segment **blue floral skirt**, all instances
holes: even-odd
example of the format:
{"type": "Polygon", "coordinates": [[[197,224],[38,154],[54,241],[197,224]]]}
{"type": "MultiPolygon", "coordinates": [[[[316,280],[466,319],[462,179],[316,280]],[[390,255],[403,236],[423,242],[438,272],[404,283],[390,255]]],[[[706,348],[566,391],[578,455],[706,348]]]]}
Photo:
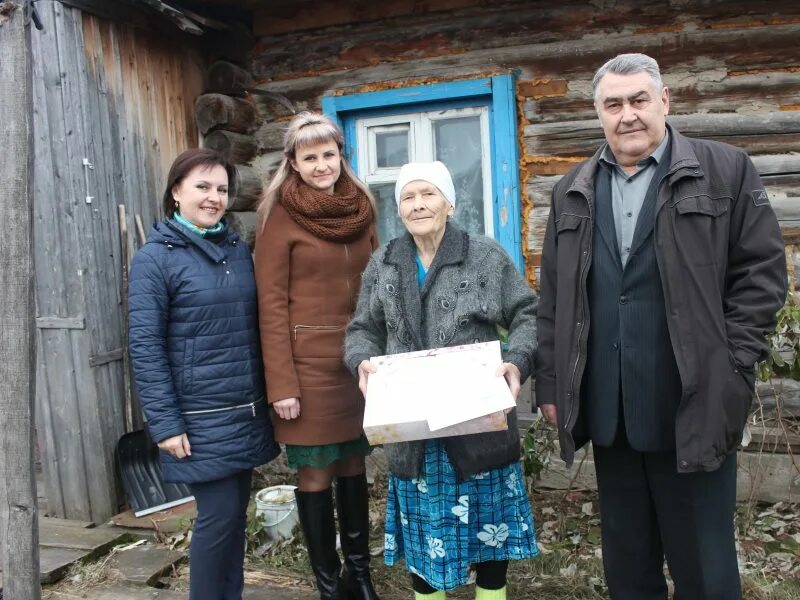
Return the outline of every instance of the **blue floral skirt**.
{"type": "Polygon", "coordinates": [[[431,586],[440,590],[451,590],[468,582],[470,565],[481,562],[536,557],[538,553],[531,508],[519,462],[479,474],[459,483],[442,443],[436,440],[426,442],[422,473],[419,479],[401,479],[391,475],[387,499],[385,545],[385,563],[392,565],[404,558],[409,571],[421,577],[431,586]]]}

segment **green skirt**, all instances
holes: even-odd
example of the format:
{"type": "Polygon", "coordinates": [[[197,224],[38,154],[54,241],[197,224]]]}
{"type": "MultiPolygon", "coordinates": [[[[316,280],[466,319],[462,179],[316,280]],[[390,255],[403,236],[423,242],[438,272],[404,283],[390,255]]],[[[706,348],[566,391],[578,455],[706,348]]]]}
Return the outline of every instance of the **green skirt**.
{"type": "Polygon", "coordinates": [[[354,456],[368,456],[373,450],[364,434],[359,438],[345,442],[321,445],[306,446],[290,445],[285,446],[287,462],[289,467],[295,469],[302,467],[324,468],[337,461],[344,460],[354,456]]]}

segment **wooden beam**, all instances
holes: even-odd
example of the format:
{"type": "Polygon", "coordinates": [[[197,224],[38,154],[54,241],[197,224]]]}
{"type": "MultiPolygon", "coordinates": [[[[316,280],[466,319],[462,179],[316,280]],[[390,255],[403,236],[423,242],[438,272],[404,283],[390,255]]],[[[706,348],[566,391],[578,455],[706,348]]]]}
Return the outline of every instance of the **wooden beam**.
{"type": "Polygon", "coordinates": [[[338,25],[352,24],[415,15],[423,13],[447,11],[484,4],[484,0],[437,0],[437,2],[425,3],[425,8],[421,10],[420,3],[413,0],[386,0],[382,2],[365,1],[328,3],[293,1],[274,1],[263,3],[263,8],[256,8],[254,19],[254,28],[256,35],[273,35],[291,32],[323,28],[338,25]]]}
{"type": "Polygon", "coordinates": [[[235,196],[232,200],[229,210],[234,211],[246,211],[253,210],[261,198],[263,187],[261,179],[253,168],[245,165],[236,165],[236,175],[235,196]]]}
{"type": "Polygon", "coordinates": [[[204,147],[216,150],[224,156],[227,161],[233,164],[245,164],[250,162],[256,155],[258,148],[258,143],[254,137],[223,130],[217,130],[210,133],[204,138],[203,143],[204,147]]]}
{"type": "MultiPolygon", "coordinates": [[[[731,69],[790,64],[796,64],[797,58],[793,47],[800,32],[800,24],[782,24],[763,28],[699,30],[682,33],[663,33],[623,34],[613,31],[600,38],[593,36],[549,42],[538,42],[535,38],[524,44],[466,51],[462,53],[419,58],[415,55],[403,60],[364,65],[329,65],[323,62],[312,71],[309,67],[313,57],[297,60],[302,48],[301,42],[285,64],[296,65],[279,79],[273,59],[264,52],[254,54],[252,69],[255,78],[266,80],[258,87],[288,95],[294,100],[312,99],[332,90],[348,91],[364,86],[373,86],[378,82],[397,82],[407,80],[451,80],[485,73],[489,70],[522,69],[522,77],[548,78],[552,77],[572,79],[576,76],[591,78],[592,73],[611,56],[632,48],[658,58],[665,74],[675,68],[683,69],[699,57],[710,62],[724,62],[731,69]]],[[[533,28],[530,38],[542,37],[542,32],[533,28]]]]}
{"type": "MultiPolygon", "coordinates": [[[[800,143],[800,118],[792,112],[769,112],[753,114],[725,113],[680,115],[668,117],[668,121],[682,133],[691,137],[707,138],[740,146],[751,153],[762,153],[773,154],[793,152],[800,143]]],[[[590,156],[605,140],[597,118],[556,123],[538,123],[524,127],[524,138],[528,152],[535,155],[573,156],[590,156]]]]}
{"type": "Polygon", "coordinates": [[[38,525],[34,446],[35,435],[34,408],[35,352],[33,319],[32,178],[32,77],[30,27],[25,25],[25,1],[8,0],[0,4],[0,102],[4,113],[0,123],[0,138],[3,142],[3,151],[0,155],[0,189],[4,190],[0,204],[7,230],[0,248],[0,271],[3,275],[3,283],[0,287],[0,445],[3,449],[0,490],[0,530],[5,537],[0,545],[4,597],[10,600],[38,600],[41,596],[39,576],[38,525]]]}
{"type": "Polygon", "coordinates": [[[122,359],[124,355],[123,348],[118,348],[110,351],[89,356],[89,363],[90,367],[95,367],[110,363],[111,362],[117,361],[122,359]]]}
{"type": "Polygon", "coordinates": [[[68,317],[44,316],[36,318],[36,327],[39,329],[85,329],[85,321],[84,317],[68,317]]]}
{"type": "Polygon", "coordinates": [[[60,3],[69,7],[76,8],[85,13],[117,22],[126,23],[141,28],[146,28],[148,24],[148,16],[144,9],[134,6],[130,3],[125,1],[115,2],[109,2],[106,0],[59,0],[60,3]]]}
{"type": "Polygon", "coordinates": [[[223,129],[237,133],[251,133],[257,126],[257,110],[253,104],[241,98],[236,98],[221,94],[205,94],[198,97],[195,103],[195,118],[198,128],[204,135],[215,129],[223,129]]]}
{"type": "Polygon", "coordinates": [[[252,87],[254,83],[254,79],[250,73],[237,65],[227,61],[215,61],[209,68],[207,74],[207,92],[228,94],[232,92],[252,87]]]}

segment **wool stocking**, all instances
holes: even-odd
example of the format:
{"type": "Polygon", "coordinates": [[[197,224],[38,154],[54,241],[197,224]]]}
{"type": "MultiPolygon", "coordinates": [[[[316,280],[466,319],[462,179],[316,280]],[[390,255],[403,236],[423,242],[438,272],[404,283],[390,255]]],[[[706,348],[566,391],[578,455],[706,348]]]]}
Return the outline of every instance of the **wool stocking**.
{"type": "Polygon", "coordinates": [[[443,590],[438,590],[433,593],[427,594],[423,594],[415,591],[415,600],[446,600],[446,594],[443,590]]]}
{"type": "Polygon", "coordinates": [[[506,586],[496,590],[488,590],[476,585],[476,600],[506,600],[506,586]]]}

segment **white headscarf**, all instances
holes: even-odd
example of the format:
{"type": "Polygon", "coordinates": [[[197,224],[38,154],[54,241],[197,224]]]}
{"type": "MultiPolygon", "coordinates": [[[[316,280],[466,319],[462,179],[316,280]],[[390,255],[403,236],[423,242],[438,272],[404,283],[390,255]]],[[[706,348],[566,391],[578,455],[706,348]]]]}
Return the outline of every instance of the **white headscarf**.
{"type": "Polygon", "coordinates": [[[401,191],[407,184],[413,181],[425,181],[436,186],[449,203],[455,208],[456,194],[451,174],[445,165],[440,161],[432,162],[420,162],[408,163],[402,166],[395,187],[395,199],[399,210],[401,191]]]}

